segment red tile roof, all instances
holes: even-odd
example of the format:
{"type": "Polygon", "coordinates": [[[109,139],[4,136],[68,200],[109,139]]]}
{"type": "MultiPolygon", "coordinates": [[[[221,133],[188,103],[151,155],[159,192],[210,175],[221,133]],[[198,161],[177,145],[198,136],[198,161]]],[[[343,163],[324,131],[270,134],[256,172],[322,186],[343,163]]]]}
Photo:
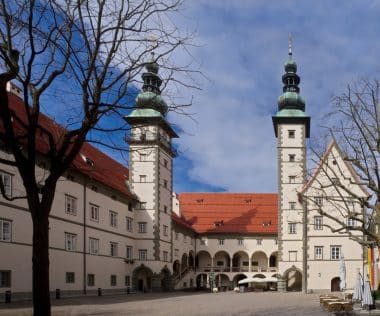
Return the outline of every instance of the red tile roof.
{"type": "MultiPolygon", "coordinates": [[[[125,181],[129,179],[129,170],[124,166],[93,146],[87,143],[82,146],[80,154],[75,159],[72,166],[72,169],[77,171],[131,198],[136,199],[136,197],[128,188],[125,181]],[[89,165],[85,160],[85,157],[89,159],[94,163],[89,165]]],[[[40,125],[54,134],[55,139],[58,143],[65,130],[63,127],[58,124],[52,119],[41,113],[39,119],[40,125]]],[[[26,121],[26,115],[24,103],[20,98],[9,92],[9,107],[24,121],[26,121]]],[[[36,147],[38,152],[42,153],[46,153],[49,149],[47,141],[41,135],[37,135],[37,142],[36,147]]],[[[23,132],[21,127],[15,120],[15,131],[20,134],[23,132]]],[[[0,131],[4,129],[2,123],[0,120],[0,131]]]]}
{"type": "Polygon", "coordinates": [[[264,234],[277,234],[278,230],[278,199],[277,194],[267,193],[263,194],[247,193],[179,193],[179,197],[181,214],[184,220],[198,233],[241,233],[264,234]]]}

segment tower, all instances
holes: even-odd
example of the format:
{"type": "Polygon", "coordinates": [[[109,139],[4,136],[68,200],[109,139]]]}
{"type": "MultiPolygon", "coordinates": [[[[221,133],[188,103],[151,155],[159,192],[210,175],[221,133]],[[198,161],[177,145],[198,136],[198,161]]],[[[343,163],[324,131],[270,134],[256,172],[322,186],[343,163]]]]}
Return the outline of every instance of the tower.
{"type": "Polygon", "coordinates": [[[151,57],[145,66],[146,70],[142,75],[143,83],[142,92],[136,97],[136,108],[125,118],[132,128],[128,140],[130,146],[129,163],[129,179],[131,188],[138,197],[140,202],[135,209],[134,220],[134,228],[136,238],[134,246],[134,254],[136,269],[143,269],[131,277],[136,288],[143,286],[147,289],[157,289],[161,288],[162,275],[168,275],[168,270],[162,270],[165,265],[170,266],[172,251],[171,229],[172,189],[172,159],[176,155],[171,143],[172,138],[178,137],[166,119],[168,108],[166,102],[162,99],[160,88],[162,81],[158,74],[159,67],[152,52],[151,57]]]}
{"type": "Polygon", "coordinates": [[[309,138],[310,132],[310,117],[306,116],[305,111],[305,102],[299,93],[299,88],[300,78],[297,74],[297,65],[293,58],[291,40],[289,38],[289,47],[288,58],[284,65],[285,73],[282,77],[283,87],[283,93],[278,99],[278,111],[272,118],[275,134],[277,138],[278,158],[278,214],[279,218],[278,243],[279,271],[283,278],[283,282],[279,282],[278,287],[279,291],[288,289],[291,290],[301,290],[304,284],[306,259],[306,215],[301,204],[298,200],[298,195],[297,191],[303,184],[306,174],[306,138],[309,138]]]}

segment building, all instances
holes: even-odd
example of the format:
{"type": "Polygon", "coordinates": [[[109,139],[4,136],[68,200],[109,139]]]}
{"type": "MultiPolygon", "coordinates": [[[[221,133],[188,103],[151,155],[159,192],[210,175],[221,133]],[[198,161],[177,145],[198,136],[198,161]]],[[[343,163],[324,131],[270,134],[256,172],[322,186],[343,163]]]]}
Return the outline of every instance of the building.
{"type": "MultiPolygon", "coordinates": [[[[337,194],[336,188],[332,187],[327,197],[320,189],[334,174],[334,169],[344,170],[345,178],[335,180],[355,179],[355,172],[344,159],[336,142],[332,142],[314,175],[306,181],[306,140],[310,135],[310,118],[305,113],[305,102],[299,94],[297,67],[290,48],[283,78],[284,87],[278,103],[279,108],[273,120],[278,149],[278,193],[257,194],[253,193],[173,193],[173,158],[177,155],[171,144],[172,139],[178,137],[165,116],[168,108],[160,93],[161,80],[158,74],[159,66],[152,60],[148,62],[143,76],[144,86],[136,101],[136,108],[125,119],[131,125],[129,169],[122,165],[89,144],[85,144],[70,170],[58,181],[56,194],[50,218],[50,258],[51,290],[60,289],[62,295],[96,293],[98,288],[108,292],[131,289],[138,291],[157,291],[188,288],[217,287],[231,289],[238,285],[238,281],[247,277],[278,277],[278,290],[335,290],[339,281],[338,262],[343,251],[347,265],[347,288],[354,288],[355,268],[361,268],[363,263],[363,249],[345,232],[333,233],[325,225],[335,226],[334,222],[318,214],[318,208],[328,207],[328,197],[337,194]]],[[[0,262],[0,292],[11,290],[16,297],[30,297],[32,282],[31,242],[32,238],[31,219],[25,200],[7,202],[0,197],[0,253],[4,254],[0,262]]],[[[0,172],[9,195],[18,195],[23,192],[22,182],[14,168],[1,165],[0,172]]],[[[22,116],[23,105],[16,89],[11,89],[9,95],[12,108],[22,116]]],[[[46,116],[41,116],[41,124],[47,128],[61,128],[46,116]]],[[[44,177],[45,158],[41,156],[37,167],[40,178],[44,177]]],[[[365,190],[353,182],[352,189],[360,195],[366,196],[365,190]]],[[[1,148],[1,156],[10,157],[6,148],[1,148]]]]}

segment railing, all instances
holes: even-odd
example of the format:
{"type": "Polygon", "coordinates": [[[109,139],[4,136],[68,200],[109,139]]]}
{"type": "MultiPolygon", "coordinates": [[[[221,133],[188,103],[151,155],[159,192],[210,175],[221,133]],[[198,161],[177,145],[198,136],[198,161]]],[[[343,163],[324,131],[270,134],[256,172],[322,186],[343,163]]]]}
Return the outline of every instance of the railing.
{"type": "MultiPolygon", "coordinates": [[[[249,272],[249,267],[245,266],[241,266],[237,267],[233,266],[233,267],[220,266],[216,266],[210,267],[212,266],[209,266],[205,267],[196,267],[196,271],[199,272],[245,272],[249,272]]],[[[251,272],[276,272],[279,270],[275,267],[251,267],[251,272]]]]}

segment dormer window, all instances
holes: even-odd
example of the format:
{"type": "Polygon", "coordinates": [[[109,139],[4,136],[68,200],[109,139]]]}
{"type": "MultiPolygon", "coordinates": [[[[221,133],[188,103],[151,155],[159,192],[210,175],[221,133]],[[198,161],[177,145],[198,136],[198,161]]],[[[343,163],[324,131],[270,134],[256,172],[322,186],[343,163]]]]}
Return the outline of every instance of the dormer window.
{"type": "Polygon", "coordinates": [[[202,199],[198,199],[195,201],[199,204],[203,203],[204,200],[202,199]]]}
{"type": "Polygon", "coordinates": [[[223,220],[219,220],[221,221],[215,221],[214,223],[214,227],[218,227],[223,225],[223,220]]]}

